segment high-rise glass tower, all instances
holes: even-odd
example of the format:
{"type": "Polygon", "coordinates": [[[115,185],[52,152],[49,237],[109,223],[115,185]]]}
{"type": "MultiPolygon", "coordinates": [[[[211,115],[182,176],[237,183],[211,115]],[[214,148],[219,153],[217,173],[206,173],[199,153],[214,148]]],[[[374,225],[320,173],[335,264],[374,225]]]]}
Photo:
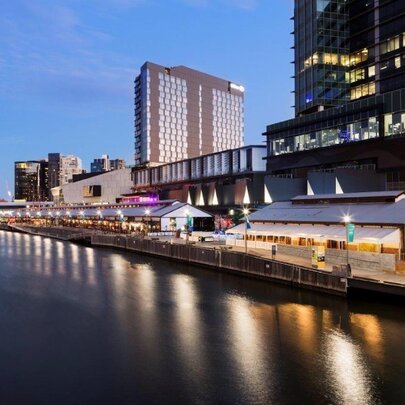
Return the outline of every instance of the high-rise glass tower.
{"type": "Polygon", "coordinates": [[[303,114],[322,110],[328,107],[338,105],[348,101],[348,85],[347,74],[349,63],[349,46],[348,42],[349,30],[348,9],[346,0],[295,0],[294,28],[295,72],[295,108],[297,116],[303,114]]]}
{"type": "Polygon", "coordinates": [[[319,111],[372,95],[385,93],[405,86],[405,56],[403,51],[405,44],[404,30],[405,22],[405,1],[401,0],[295,0],[294,20],[295,80],[295,112],[297,116],[319,111]]]}
{"type": "Polygon", "coordinates": [[[405,185],[405,88],[405,0],[295,0],[294,20],[295,86],[295,118],[267,126],[266,134],[268,151],[267,170],[273,176],[302,179],[308,175],[308,193],[364,191],[383,189],[403,189],[405,185]],[[345,176],[336,174],[348,169],[356,171],[361,181],[355,182],[353,173],[345,176]],[[314,178],[323,178],[317,184],[314,178]],[[367,170],[367,176],[360,176],[367,170]],[[321,184],[329,184],[326,189],[321,184]]]}

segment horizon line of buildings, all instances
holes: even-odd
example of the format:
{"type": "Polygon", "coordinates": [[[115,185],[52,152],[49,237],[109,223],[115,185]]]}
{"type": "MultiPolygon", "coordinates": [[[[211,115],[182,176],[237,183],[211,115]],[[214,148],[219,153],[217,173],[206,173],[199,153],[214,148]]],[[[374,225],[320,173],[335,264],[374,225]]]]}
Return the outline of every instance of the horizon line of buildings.
{"type": "Polygon", "coordinates": [[[69,203],[73,201],[92,203],[124,198],[139,198],[150,195],[161,198],[174,198],[220,212],[242,205],[254,207],[277,201],[287,200],[297,195],[306,195],[405,189],[405,2],[396,0],[295,0],[293,23],[294,46],[295,118],[268,125],[263,134],[267,146],[254,145],[244,146],[244,86],[182,66],[167,67],[145,62],[134,82],[134,168],[120,170],[114,175],[100,174],[65,186],[67,198],[63,196],[65,189],[61,187],[60,200],[69,203]],[[113,195],[107,189],[114,183],[121,195],[113,195]]]}
{"type": "Polygon", "coordinates": [[[53,201],[53,196],[51,190],[72,182],[76,179],[80,179],[84,175],[94,175],[114,170],[118,170],[126,167],[124,159],[109,159],[109,155],[102,155],[102,157],[94,159],[90,166],[90,173],[86,173],[86,170],[82,168],[82,161],[79,157],[72,155],[64,155],[60,153],[48,153],[47,159],[19,161],[14,163],[15,174],[14,191],[14,195],[13,199],[16,201],[31,201],[35,202],[44,201],[53,201]]]}

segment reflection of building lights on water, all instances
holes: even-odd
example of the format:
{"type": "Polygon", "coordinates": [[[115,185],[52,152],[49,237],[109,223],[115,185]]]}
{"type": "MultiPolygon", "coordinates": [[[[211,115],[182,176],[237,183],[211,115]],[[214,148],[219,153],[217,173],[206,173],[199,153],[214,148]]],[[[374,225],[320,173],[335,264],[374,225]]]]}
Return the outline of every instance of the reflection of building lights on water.
{"type": "Polygon", "coordinates": [[[350,338],[341,332],[331,331],[326,337],[326,346],[324,351],[328,375],[328,379],[331,383],[331,387],[336,397],[337,403],[348,404],[368,404],[375,403],[375,398],[373,398],[373,389],[372,384],[367,367],[358,347],[352,342],[350,338]]]}
{"type": "Polygon", "coordinates": [[[231,347],[232,355],[235,361],[236,370],[240,377],[244,379],[244,384],[247,391],[252,398],[252,402],[257,403],[262,403],[266,402],[262,396],[263,394],[268,400],[267,393],[258,390],[258,387],[267,387],[268,391],[272,392],[277,383],[275,378],[269,379],[269,375],[273,376],[270,370],[265,367],[266,362],[262,360],[270,354],[263,348],[268,349],[268,342],[265,342],[260,332],[260,323],[259,319],[255,317],[254,312],[255,307],[248,299],[238,296],[234,296],[227,300],[229,315],[229,331],[232,343],[231,347]]]}

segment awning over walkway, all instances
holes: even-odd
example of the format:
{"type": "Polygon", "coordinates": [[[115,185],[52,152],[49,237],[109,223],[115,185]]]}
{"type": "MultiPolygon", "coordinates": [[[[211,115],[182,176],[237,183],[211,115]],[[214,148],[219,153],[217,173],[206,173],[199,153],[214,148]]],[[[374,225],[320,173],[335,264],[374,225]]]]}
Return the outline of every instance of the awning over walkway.
{"type": "MultiPolygon", "coordinates": [[[[259,224],[251,223],[251,228],[247,231],[249,235],[274,236],[285,236],[294,238],[308,238],[329,240],[342,241],[346,241],[346,230],[344,226],[311,225],[275,224],[259,224]]],[[[354,243],[373,243],[377,244],[386,243],[391,243],[400,244],[400,232],[398,228],[365,227],[355,226],[354,243]]],[[[245,224],[240,224],[226,231],[227,234],[244,234],[245,230],[245,224]]]]}

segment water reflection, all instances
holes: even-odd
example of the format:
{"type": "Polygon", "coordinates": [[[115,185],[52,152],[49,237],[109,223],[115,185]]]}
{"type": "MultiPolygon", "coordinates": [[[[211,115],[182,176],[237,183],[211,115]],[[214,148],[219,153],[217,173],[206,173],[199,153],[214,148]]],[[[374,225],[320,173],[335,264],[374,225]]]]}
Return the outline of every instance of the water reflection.
{"type": "Polygon", "coordinates": [[[321,325],[317,326],[320,318],[319,315],[315,312],[315,308],[312,306],[293,303],[286,304],[280,305],[279,310],[281,315],[280,320],[282,327],[287,329],[292,328],[296,329],[296,333],[290,336],[296,341],[295,344],[299,344],[301,348],[305,353],[307,355],[313,355],[313,350],[317,342],[316,338],[318,334],[321,325]]]}
{"type": "Polygon", "coordinates": [[[325,364],[329,381],[337,403],[346,404],[371,404],[376,402],[372,378],[370,375],[370,371],[362,355],[360,347],[356,345],[350,337],[339,331],[331,331],[324,336],[324,347],[321,348],[324,353],[325,364]]]}
{"type": "Polygon", "coordinates": [[[383,355],[379,349],[383,340],[382,330],[380,322],[375,315],[367,314],[351,314],[350,319],[354,333],[361,335],[362,339],[367,346],[369,346],[371,352],[375,355],[383,355]]]}
{"type": "MultiPolygon", "coordinates": [[[[279,286],[138,256],[134,254],[85,247],[39,237],[0,232],[0,357],[4,370],[14,369],[16,362],[32,376],[44,375],[51,380],[59,372],[57,380],[69,385],[78,380],[94,381],[92,388],[96,393],[102,387],[115,387],[114,394],[98,397],[107,402],[127,402],[136,398],[127,393],[136,392],[138,402],[163,403],[174,397],[178,403],[309,403],[356,404],[383,402],[404,403],[405,395],[402,379],[405,361],[402,341],[405,328],[402,309],[386,309],[382,304],[349,306],[345,300],[279,286]],[[16,360],[13,353],[22,353],[23,347],[27,352],[16,360]],[[37,370],[47,359],[49,368],[37,370]],[[111,370],[111,374],[103,380],[100,374],[111,370]],[[26,344],[27,329],[30,336],[30,345],[26,344]],[[17,338],[18,346],[12,346],[17,338]]],[[[11,375],[0,371],[2,382],[11,375]]]]}
{"type": "Polygon", "coordinates": [[[228,299],[229,323],[230,342],[232,350],[233,359],[240,384],[245,387],[247,393],[247,397],[251,399],[251,403],[267,403],[275,396],[274,391],[277,384],[277,378],[269,366],[273,363],[268,357],[272,358],[272,346],[270,342],[266,342],[261,330],[261,319],[257,316],[259,311],[271,310],[271,306],[265,309],[261,308],[256,308],[247,298],[240,296],[233,296],[228,299]]]}
{"type": "Polygon", "coordinates": [[[87,281],[90,286],[95,286],[97,281],[96,280],[96,271],[95,254],[94,249],[90,248],[86,248],[85,250],[86,260],[86,267],[87,281]]]}
{"type": "Polygon", "coordinates": [[[171,277],[172,285],[173,300],[175,304],[175,313],[176,331],[178,342],[175,348],[184,366],[189,372],[191,388],[194,392],[199,387],[207,387],[208,371],[206,348],[203,336],[204,328],[201,317],[202,313],[198,306],[199,300],[199,294],[195,285],[195,279],[190,276],[182,274],[176,274],[171,277]]]}

